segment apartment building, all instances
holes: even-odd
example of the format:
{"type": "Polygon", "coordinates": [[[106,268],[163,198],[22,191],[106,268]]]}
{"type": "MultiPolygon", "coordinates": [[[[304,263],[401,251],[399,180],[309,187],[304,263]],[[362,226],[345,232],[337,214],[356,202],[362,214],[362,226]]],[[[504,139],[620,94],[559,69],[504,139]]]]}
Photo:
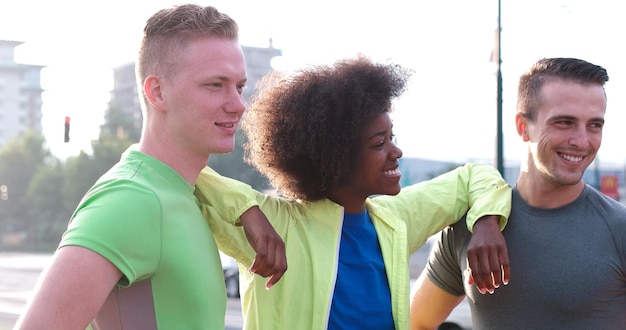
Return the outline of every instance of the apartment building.
{"type": "Polygon", "coordinates": [[[41,119],[42,117],[42,94],[43,90],[41,86],[40,73],[43,66],[20,64],[15,62],[15,48],[24,42],[17,41],[0,40],[0,124],[0,148],[8,141],[28,129],[33,129],[41,133],[42,129],[41,119]]]}

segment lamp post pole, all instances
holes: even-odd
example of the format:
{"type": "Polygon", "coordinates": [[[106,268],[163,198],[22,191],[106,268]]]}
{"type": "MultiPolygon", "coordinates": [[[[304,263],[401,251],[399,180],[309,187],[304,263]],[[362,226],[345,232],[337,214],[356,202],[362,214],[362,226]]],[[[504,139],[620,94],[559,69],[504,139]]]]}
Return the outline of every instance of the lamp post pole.
{"type": "Polygon", "coordinates": [[[498,0],[498,13],[497,20],[496,43],[495,52],[496,50],[497,84],[497,144],[496,159],[497,169],[504,178],[503,144],[503,126],[502,92],[501,53],[501,0],[498,0]]]}

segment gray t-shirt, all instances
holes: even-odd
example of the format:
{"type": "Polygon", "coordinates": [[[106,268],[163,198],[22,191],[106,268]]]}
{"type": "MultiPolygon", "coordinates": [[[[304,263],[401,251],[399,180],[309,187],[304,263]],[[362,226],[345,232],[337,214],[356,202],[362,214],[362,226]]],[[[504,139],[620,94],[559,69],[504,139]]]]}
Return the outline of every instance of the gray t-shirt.
{"type": "Polygon", "coordinates": [[[496,290],[493,295],[481,295],[474,287],[467,284],[467,273],[460,271],[467,268],[466,249],[470,239],[464,220],[445,229],[430,256],[426,268],[428,276],[437,286],[454,295],[467,295],[472,311],[473,329],[626,329],[626,207],[602,194],[590,186],[586,186],[582,194],[570,204],[554,209],[542,209],[529,206],[521,197],[515,186],[513,190],[512,211],[508,224],[503,232],[507,244],[511,269],[510,283],[496,290]]]}

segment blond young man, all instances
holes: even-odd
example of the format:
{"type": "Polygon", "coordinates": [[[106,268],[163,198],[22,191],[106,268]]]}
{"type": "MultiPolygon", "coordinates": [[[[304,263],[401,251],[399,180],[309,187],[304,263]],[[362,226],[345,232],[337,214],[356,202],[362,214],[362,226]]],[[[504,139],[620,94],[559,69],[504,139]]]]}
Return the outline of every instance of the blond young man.
{"type": "MultiPolygon", "coordinates": [[[[120,161],[89,190],[77,208],[48,269],[44,273],[36,287],[35,294],[17,323],[16,329],[85,329],[89,324],[98,329],[223,329],[226,300],[223,275],[217,248],[210,228],[201,213],[194,186],[199,173],[207,164],[209,155],[229,152],[233,149],[235,132],[245,108],[241,93],[246,83],[246,69],[243,53],[238,41],[238,27],[231,18],[211,7],[180,5],[159,11],[147,21],[137,63],[137,78],[141,96],[144,119],[141,141],[125,153],[120,161]]],[[[257,259],[250,270],[263,276],[270,276],[269,287],[287,270],[283,243],[266,220],[260,217],[256,201],[251,197],[249,202],[228,220],[234,223],[240,215],[249,209],[241,219],[252,246],[257,252],[257,259]]],[[[243,191],[240,199],[247,200],[243,191]]],[[[212,180],[221,180],[216,174],[212,180]]]]}

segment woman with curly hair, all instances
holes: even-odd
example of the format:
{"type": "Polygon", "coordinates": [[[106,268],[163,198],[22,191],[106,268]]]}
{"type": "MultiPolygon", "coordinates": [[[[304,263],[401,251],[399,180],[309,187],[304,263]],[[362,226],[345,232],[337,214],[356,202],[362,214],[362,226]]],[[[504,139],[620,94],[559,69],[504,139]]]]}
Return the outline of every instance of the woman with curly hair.
{"type": "MultiPolygon", "coordinates": [[[[332,65],[322,65],[306,68],[290,76],[271,74],[264,79],[243,120],[242,127],[248,138],[246,159],[267,177],[282,197],[258,193],[260,207],[284,241],[289,267],[282,279],[269,290],[264,286],[265,279],[245,271],[240,272],[244,329],[409,329],[409,282],[408,259],[429,237],[467,214],[468,227],[474,231],[475,248],[469,258],[477,286],[492,293],[495,286],[508,280],[508,261],[504,241],[500,233],[510,212],[510,187],[492,166],[477,164],[467,164],[437,178],[401,189],[399,163],[402,152],[394,143],[390,116],[392,101],[404,92],[410,73],[399,65],[374,63],[364,56],[339,61],[332,65]]],[[[245,243],[245,231],[226,222],[212,221],[211,225],[219,248],[236,259],[243,270],[250,265],[256,253],[245,243]]],[[[231,186],[216,187],[210,177],[217,174],[206,167],[196,184],[206,218],[230,217],[211,205],[218,205],[241,187],[235,180],[231,186]],[[208,193],[217,189],[224,193],[220,196],[208,193]]]]}

